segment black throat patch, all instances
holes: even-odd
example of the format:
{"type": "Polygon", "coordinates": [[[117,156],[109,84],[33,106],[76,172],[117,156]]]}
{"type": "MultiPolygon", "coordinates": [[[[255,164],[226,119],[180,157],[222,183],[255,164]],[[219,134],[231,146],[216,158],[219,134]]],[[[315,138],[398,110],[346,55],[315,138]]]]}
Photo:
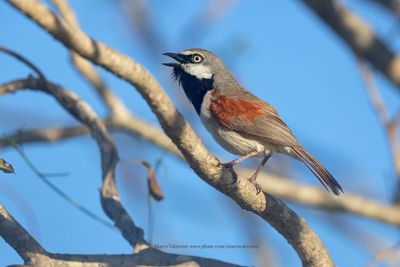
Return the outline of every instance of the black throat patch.
{"type": "Polygon", "coordinates": [[[195,109],[198,115],[200,113],[201,107],[205,94],[210,90],[212,90],[212,86],[213,82],[212,78],[208,79],[199,79],[193,76],[188,74],[179,67],[174,67],[173,74],[174,78],[179,81],[186,95],[191,102],[195,109]]]}

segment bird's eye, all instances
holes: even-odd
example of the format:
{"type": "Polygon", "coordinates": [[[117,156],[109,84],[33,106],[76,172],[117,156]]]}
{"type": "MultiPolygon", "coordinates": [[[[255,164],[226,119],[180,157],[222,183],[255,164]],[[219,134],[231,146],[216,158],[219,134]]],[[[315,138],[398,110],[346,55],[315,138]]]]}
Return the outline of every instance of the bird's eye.
{"type": "Polygon", "coordinates": [[[203,61],[203,57],[200,55],[197,54],[193,55],[192,59],[193,63],[199,63],[203,61]]]}

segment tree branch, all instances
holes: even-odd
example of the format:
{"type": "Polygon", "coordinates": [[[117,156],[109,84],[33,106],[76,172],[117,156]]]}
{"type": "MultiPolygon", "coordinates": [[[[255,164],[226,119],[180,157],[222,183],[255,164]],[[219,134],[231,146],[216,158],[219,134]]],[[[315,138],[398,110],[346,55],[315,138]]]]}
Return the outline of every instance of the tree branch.
{"type": "Polygon", "coordinates": [[[379,5],[383,7],[397,15],[400,15],[400,2],[397,0],[368,0],[366,1],[371,2],[377,5],[379,5]]]}
{"type": "MultiPolygon", "coordinates": [[[[182,155],[176,147],[166,135],[158,128],[142,120],[130,115],[129,117],[108,119],[102,120],[109,130],[120,131],[142,139],[164,150],[181,159],[183,159],[182,155]]],[[[26,144],[42,142],[57,142],[62,140],[90,133],[85,126],[70,126],[68,127],[54,127],[25,130],[19,130],[14,133],[8,134],[0,138],[0,150],[10,146],[10,140],[18,144],[26,144]]],[[[0,95],[12,85],[8,83],[6,84],[0,85],[0,95]]]]}
{"type": "Polygon", "coordinates": [[[125,239],[129,242],[131,246],[148,247],[147,243],[143,238],[143,230],[135,226],[135,225],[121,204],[116,188],[115,181],[115,169],[118,159],[117,151],[105,127],[91,108],[91,107],[81,100],[74,94],[70,91],[66,90],[55,84],[42,79],[36,79],[31,76],[29,78],[10,82],[4,85],[0,91],[0,96],[3,91],[8,92],[10,91],[15,92],[22,89],[31,89],[44,92],[54,97],[62,107],[74,117],[88,128],[90,133],[97,143],[100,149],[103,183],[101,190],[101,202],[104,210],[108,217],[113,220],[116,226],[121,232],[125,239]]]}
{"type": "Polygon", "coordinates": [[[205,181],[234,200],[243,208],[253,212],[267,221],[286,238],[296,251],[305,266],[333,266],[332,260],[319,238],[307,225],[304,220],[299,217],[283,203],[279,200],[267,194],[256,195],[255,189],[249,181],[240,177],[235,177],[229,170],[222,167],[218,159],[210,154],[190,126],[176,109],[158,83],[147,70],[137,63],[106,46],[87,37],[83,32],[60,20],[45,6],[35,0],[8,0],[9,3],[29,17],[66,46],[92,62],[101,66],[112,73],[134,85],[147,102],[157,117],[164,130],[178,148],[194,171],[205,181]]]}
{"type": "Polygon", "coordinates": [[[398,138],[397,121],[398,118],[395,116],[392,120],[384,104],[381,96],[373,78],[373,73],[369,69],[367,65],[360,59],[358,59],[358,66],[367,92],[368,98],[376,114],[380,121],[387,138],[386,137],[390,149],[394,172],[396,177],[396,183],[397,185],[394,191],[394,202],[398,204],[400,203],[400,150],[398,138]]]}
{"type": "Polygon", "coordinates": [[[137,266],[211,266],[238,267],[239,265],[230,264],[221,261],[198,257],[186,256],[161,252],[155,249],[146,249],[137,254],[129,255],[91,255],[55,254],[46,252],[34,238],[8,213],[4,207],[0,204],[0,235],[21,257],[27,266],[41,266],[64,267],[93,267],[116,266],[124,267],[137,266]]]}
{"type": "MultiPolygon", "coordinates": [[[[312,186],[308,186],[300,185],[283,177],[269,174],[260,174],[260,184],[262,189],[278,197],[292,202],[315,207],[321,209],[348,213],[379,221],[400,228],[400,208],[397,206],[390,206],[351,194],[345,194],[339,198],[329,193],[312,186]]],[[[255,171],[253,170],[242,170],[243,174],[248,175],[255,171]]]]}
{"type": "MultiPolygon", "coordinates": [[[[78,136],[84,135],[89,133],[88,129],[84,126],[72,126],[68,127],[56,127],[42,128],[26,130],[19,130],[11,134],[7,134],[0,139],[0,150],[11,146],[11,141],[17,144],[23,144],[38,143],[43,142],[50,143],[59,141],[78,136]]],[[[1,88],[0,90],[0,96],[1,94],[1,88]]]]}
{"type": "Polygon", "coordinates": [[[400,56],[397,55],[378,38],[368,24],[356,15],[347,10],[345,7],[335,0],[327,0],[323,1],[317,0],[302,0],[304,4],[310,8],[314,12],[335,32],[345,41],[355,53],[370,63],[376,68],[397,86],[397,88],[400,88],[400,56]]]}
{"type": "Polygon", "coordinates": [[[6,211],[4,207],[0,203],[0,234],[3,238],[10,246],[14,248],[21,258],[26,262],[31,262],[37,254],[41,255],[45,255],[47,253],[33,237],[19,225],[11,215],[6,211]]]}
{"type": "MultiPolygon", "coordinates": [[[[86,81],[93,87],[104,102],[107,107],[111,117],[118,117],[129,112],[122,103],[107,86],[90,62],[85,59],[78,54],[71,50],[71,59],[73,64],[77,70],[86,81]]],[[[52,2],[66,22],[78,29],[80,28],[78,21],[74,13],[69,6],[66,0],[52,0],[52,2]]]]}

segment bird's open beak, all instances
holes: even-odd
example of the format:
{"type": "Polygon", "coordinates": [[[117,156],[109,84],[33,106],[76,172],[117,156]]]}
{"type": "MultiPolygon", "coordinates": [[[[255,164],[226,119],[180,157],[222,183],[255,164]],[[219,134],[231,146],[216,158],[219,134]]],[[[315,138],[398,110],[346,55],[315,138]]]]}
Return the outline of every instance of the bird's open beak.
{"type": "Polygon", "coordinates": [[[181,54],[177,53],[164,53],[163,55],[169,56],[170,57],[174,59],[180,63],[173,62],[175,63],[162,63],[163,65],[171,67],[180,67],[180,64],[185,62],[185,59],[181,54]]]}

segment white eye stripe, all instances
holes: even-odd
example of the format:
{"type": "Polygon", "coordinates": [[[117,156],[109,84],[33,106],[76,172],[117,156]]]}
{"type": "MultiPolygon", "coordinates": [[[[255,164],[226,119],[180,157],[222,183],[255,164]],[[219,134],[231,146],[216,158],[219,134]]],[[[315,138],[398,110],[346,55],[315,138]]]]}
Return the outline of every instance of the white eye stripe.
{"type": "Polygon", "coordinates": [[[213,76],[212,75],[210,68],[206,66],[199,64],[184,64],[182,66],[185,72],[199,79],[209,79],[213,76]]]}
{"type": "Polygon", "coordinates": [[[180,54],[186,55],[190,55],[194,54],[194,52],[189,50],[184,51],[180,52],[180,54]]]}

